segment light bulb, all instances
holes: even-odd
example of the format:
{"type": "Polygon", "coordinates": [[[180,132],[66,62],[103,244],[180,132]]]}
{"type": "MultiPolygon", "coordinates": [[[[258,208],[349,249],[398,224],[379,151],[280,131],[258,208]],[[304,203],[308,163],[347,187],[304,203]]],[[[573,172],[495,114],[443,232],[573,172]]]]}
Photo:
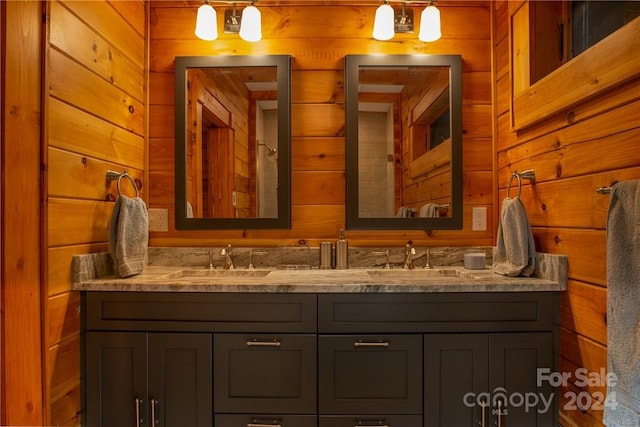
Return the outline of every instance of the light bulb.
{"type": "Polygon", "coordinates": [[[215,9],[210,4],[204,4],[198,7],[195,34],[198,38],[205,40],[214,40],[218,38],[217,23],[217,18],[215,9]]]}
{"type": "Polygon", "coordinates": [[[426,42],[431,42],[440,39],[441,35],[440,12],[435,6],[430,5],[425,8],[421,14],[421,18],[419,36],[419,40],[426,42]]]}
{"type": "Polygon", "coordinates": [[[249,4],[243,11],[240,25],[239,36],[244,40],[251,42],[255,42],[261,40],[262,36],[261,27],[261,12],[254,6],[249,4]]]}
{"type": "Polygon", "coordinates": [[[392,39],[395,33],[394,26],[394,9],[388,4],[382,4],[377,8],[374,21],[373,36],[374,39],[382,41],[392,39]]]}

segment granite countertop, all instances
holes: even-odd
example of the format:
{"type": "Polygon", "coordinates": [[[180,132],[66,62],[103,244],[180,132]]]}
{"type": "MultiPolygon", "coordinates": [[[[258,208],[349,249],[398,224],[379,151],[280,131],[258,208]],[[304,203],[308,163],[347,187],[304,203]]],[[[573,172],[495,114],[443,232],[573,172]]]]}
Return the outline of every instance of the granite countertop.
{"type": "Polygon", "coordinates": [[[129,278],[120,278],[113,274],[107,254],[96,254],[74,257],[73,273],[74,281],[72,288],[79,291],[191,292],[343,293],[426,292],[503,292],[526,291],[561,291],[566,289],[567,273],[567,260],[565,256],[538,253],[536,271],[532,277],[507,277],[494,273],[488,268],[477,270],[466,269],[460,265],[443,265],[429,270],[417,265],[415,269],[406,270],[397,266],[389,270],[376,266],[350,268],[342,270],[310,268],[294,270],[257,268],[252,270],[245,267],[230,270],[205,268],[201,265],[161,265],[151,262],[143,273],[129,278]]]}

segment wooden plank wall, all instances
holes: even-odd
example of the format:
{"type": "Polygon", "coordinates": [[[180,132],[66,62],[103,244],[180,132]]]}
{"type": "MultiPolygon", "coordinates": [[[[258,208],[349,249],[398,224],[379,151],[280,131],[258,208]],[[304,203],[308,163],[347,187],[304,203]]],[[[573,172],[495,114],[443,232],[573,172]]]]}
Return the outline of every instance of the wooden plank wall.
{"type": "MultiPolygon", "coordinates": [[[[73,255],[108,250],[108,223],[117,191],[115,182],[108,185],[105,178],[107,170],[126,171],[142,183],[142,197],[146,197],[147,189],[143,177],[145,166],[145,112],[146,14],[144,1],[65,1],[48,1],[49,13],[47,64],[45,161],[47,166],[47,252],[46,297],[43,303],[45,359],[47,425],[79,425],[82,408],[80,400],[80,293],[71,291],[71,259],[73,255]]],[[[136,192],[127,180],[122,180],[123,193],[131,196],[136,192]]]]}
{"type": "MultiPolygon", "coordinates": [[[[509,1],[499,1],[494,3],[495,25],[494,31],[496,100],[495,108],[497,133],[497,168],[500,198],[505,197],[507,184],[512,170],[536,169],[535,185],[524,182],[522,196],[533,230],[537,249],[543,252],[567,254],[569,259],[569,276],[568,291],[562,295],[560,310],[560,371],[571,373],[574,379],[577,368],[586,368],[588,372],[598,372],[607,366],[606,303],[607,290],[606,271],[606,220],[609,196],[597,194],[595,188],[612,185],[616,181],[640,178],[640,151],[637,144],[640,139],[640,79],[637,68],[635,78],[618,80],[613,88],[598,95],[576,99],[577,103],[556,113],[545,112],[548,104],[534,106],[536,115],[544,119],[525,129],[515,132],[510,130],[509,1]]],[[[572,409],[565,392],[584,393],[585,400],[597,392],[606,392],[604,387],[579,388],[572,384],[561,390],[560,410],[562,425],[581,427],[602,426],[602,408],[572,409]]],[[[575,71],[569,62],[564,72],[556,72],[551,83],[559,92],[571,92],[572,82],[579,75],[597,83],[600,77],[597,73],[592,76],[583,64],[575,71]]],[[[640,20],[636,19],[630,29],[610,35],[609,43],[620,50],[637,42],[640,20]]],[[[612,64],[608,50],[605,58],[593,49],[579,56],[581,64],[607,63],[612,70],[625,68],[626,61],[612,64]]]]}
{"type": "MultiPolygon", "coordinates": [[[[193,34],[198,1],[151,1],[150,43],[149,154],[150,207],[169,209],[170,232],[151,232],[150,244],[154,246],[214,246],[229,243],[238,246],[272,246],[304,240],[315,246],[320,241],[337,238],[338,230],[345,227],[344,111],[343,60],[345,55],[373,53],[396,54],[430,53],[435,54],[461,54],[463,59],[464,193],[464,231],[435,231],[429,235],[423,231],[347,231],[351,246],[404,245],[410,238],[417,245],[494,245],[493,211],[494,207],[493,183],[490,14],[488,1],[438,1],[442,17],[442,39],[433,43],[418,42],[417,34],[399,34],[391,41],[383,42],[372,40],[371,33],[377,2],[356,6],[340,1],[327,5],[325,1],[261,1],[263,39],[256,43],[245,42],[236,35],[220,33],[219,39],[211,42],[199,40],[193,34]],[[176,231],[174,227],[174,73],[174,56],[226,55],[289,54],[293,56],[292,103],[292,230],[176,231]],[[489,214],[487,231],[471,231],[471,212],[473,206],[486,206],[489,214]]],[[[218,7],[219,23],[225,8],[218,7]]],[[[422,8],[416,7],[415,14],[417,20],[422,8]]]]}
{"type": "Polygon", "coordinates": [[[2,128],[0,159],[2,171],[0,179],[0,254],[2,258],[0,265],[1,318],[0,341],[0,425],[43,425],[43,392],[41,356],[42,352],[41,279],[43,265],[41,261],[42,221],[40,172],[41,96],[40,91],[41,71],[42,5],[38,2],[3,2],[0,6],[0,46],[2,85],[1,94],[2,128]]]}

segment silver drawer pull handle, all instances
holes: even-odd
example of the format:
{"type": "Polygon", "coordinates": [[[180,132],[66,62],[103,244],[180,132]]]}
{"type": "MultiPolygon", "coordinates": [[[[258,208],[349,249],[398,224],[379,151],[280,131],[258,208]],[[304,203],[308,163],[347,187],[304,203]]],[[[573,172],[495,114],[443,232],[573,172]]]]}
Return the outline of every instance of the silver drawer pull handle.
{"type": "Polygon", "coordinates": [[[390,427],[385,421],[384,419],[380,420],[356,420],[356,424],[354,424],[354,427],[390,427]]]}
{"type": "Polygon", "coordinates": [[[279,339],[267,340],[261,340],[254,339],[246,341],[246,345],[249,346],[254,346],[273,347],[280,347],[281,343],[279,339]]]}
{"type": "MultiPolygon", "coordinates": [[[[381,341],[383,340],[375,341],[365,341],[359,340],[354,342],[354,347],[389,347],[390,345],[389,341],[381,341]]],[[[380,426],[383,427],[385,426],[380,426]]]]}
{"type": "Polygon", "coordinates": [[[254,423],[249,423],[248,422],[247,427],[281,427],[281,424],[277,423],[277,421],[274,421],[274,424],[270,424],[254,423]]]}

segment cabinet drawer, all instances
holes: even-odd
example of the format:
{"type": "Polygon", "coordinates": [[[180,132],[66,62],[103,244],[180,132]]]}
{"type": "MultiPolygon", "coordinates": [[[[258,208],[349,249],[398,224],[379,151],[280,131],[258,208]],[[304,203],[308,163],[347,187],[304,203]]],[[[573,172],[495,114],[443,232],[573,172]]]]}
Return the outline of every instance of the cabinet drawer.
{"type": "Polygon", "coordinates": [[[256,416],[252,415],[224,414],[215,414],[215,427],[317,427],[317,419],[315,415],[262,415],[256,416]]]}
{"type": "Polygon", "coordinates": [[[396,332],[405,333],[448,332],[533,331],[552,330],[554,317],[554,294],[547,292],[521,292],[501,293],[484,292],[480,293],[380,294],[318,294],[318,333],[383,333],[396,332]]]}
{"type": "Polygon", "coordinates": [[[421,427],[423,418],[419,415],[351,415],[349,416],[319,416],[319,427],[364,427],[368,426],[385,427],[421,427]]]}
{"type": "Polygon", "coordinates": [[[316,414],[317,387],[316,374],[317,343],[315,335],[268,335],[214,334],[214,407],[216,412],[250,413],[267,413],[316,414]]]}
{"type": "Polygon", "coordinates": [[[352,336],[319,336],[318,343],[319,410],[321,414],[374,414],[378,413],[397,414],[422,414],[422,336],[412,335],[354,335],[352,336]]]}
{"type": "Polygon", "coordinates": [[[240,332],[285,332],[316,333],[316,296],[311,294],[213,293],[116,292],[84,292],[84,310],[87,330],[115,330],[240,332]]]}

